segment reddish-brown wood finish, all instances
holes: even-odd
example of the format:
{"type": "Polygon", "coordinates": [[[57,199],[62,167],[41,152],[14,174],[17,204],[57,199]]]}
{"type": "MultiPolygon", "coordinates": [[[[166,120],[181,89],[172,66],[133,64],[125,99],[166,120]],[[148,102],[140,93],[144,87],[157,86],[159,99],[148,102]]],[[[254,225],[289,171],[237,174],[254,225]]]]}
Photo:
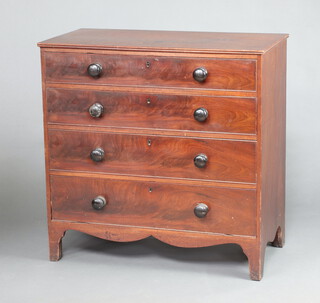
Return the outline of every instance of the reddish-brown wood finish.
{"type": "Polygon", "coordinates": [[[103,29],[81,29],[44,41],[38,44],[40,47],[59,48],[86,49],[126,50],[143,51],[175,52],[202,53],[247,53],[260,54],[266,52],[280,41],[288,37],[288,34],[270,34],[248,33],[223,33],[201,32],[171,31],[137,30],[103,29]]]}
{"type": "Polygon", "coordinates": [[[256,224],[255,215],[256,211],[255,190],[231,189],[212,187],[206,187],[165,184],[166,183],[111,180],[106,180],[95,178],[81,178],[58,176],[51,176],[52,219],[57,220],[62,220],[93,223],[126,225],[154,228],[171,229],[227,234],[256,236],[256,224]],[[107,199],[107,205],[101,210],[92,209],[91,201],[99,194],[107,199]],[[194,209],[198,203],[204,203],[208,205],[209,209],[207,216],[201,219],[195,216],[194,209]]]}
{"type": "Polygon", "coordinates": [[[61,89],[48,88],[47,91],[48,123],[57,123],[90,126],[88,125],[111,127],[121,127],[159,129],[210,132],[222,132],[256,134],[256,100],[253,98],[220,97],[177,95],[153,94],[87,90],[61,89]],[[95,103],[100,103],[104,108],[104,112],[102,116],[98,118],[91,117],[88,111],[89,107],[95,103]],[[199,108],[206,108],[210,114],[204,123],[196,121],[194,117],[194,111],[199,108]]]}
{"type": "Polygon", "coordinates": [[[51,169],[57,169],[105,173],[182,178],[215,180],[237,182],[255,183],[256,179],[255,166],[255,142],[223,140],[203,139],[196,139],[176,137],[150,136],[123,134],[102,133],[73,131],[49,130],[49,155],[51,169]],[[105,155],[104,160],[100,162],[91,161],[90,152],[97,148],[103,148],[105,155]],[[194,165],[194,157],[199,154],[205,154],[208,158],[207,165],[203,168],[199,168],[194,165]]]}
{"type": "Polygon", "coordinates": [[[169,244],[182,247],[198,247],[230,243],[239,244],[248,258],[251,279],[260,280],[262,276],[266,243],[282,248],[284,241],[285,145],[286,34],[249,34],[109,30],[82,29],[39,43],[41,48],[46,166],[47,201],[50,259],[56,261],[62,257],[61,241],[66,231],[72,229],[112,241],[135,241],[151,236],[169,244]],[[87,66],[92,63],[102,63],[104,72],[100,78],[92,79],[87,74],[87,66]],[[197,83],[192,76],[193,70],[199,66],[208,68],[209,75],[205,83],[197,83]],[[95,102],[102,103],[106,111],[100,119],[89,117],[88,109],[95,102]],[[103,211],[92,210],[91,199],[102,194],[109,200],[103,211]],[[197,107],[206,107],[209,111],[207,122],[201,123],[194,120],[193,113],[197,107]],[[89,157],[91,150],[102,146],[106,153],[104,162],[95,163],[89,157]],[[201,152],[207,154],[209,160],[205,169],[194,167],[193,157],[201,152]],[[207,217],[200,219],[194,216],[193,209],[201,201],[209,206],[207,217]],[[147,61],[151,63],[150,67],[145,66],[147,61]]]}
{"type": "Polygon", "coordinates": [[[48,52],[45,57],[46,67],[46,78],[48,82],[59,83],[75,83],[103,85],[150,86],[178,87],[212,89],[244,90],[251,91],[256,91],[256,61],[251,59],[234,60],[236,59],[188,58],[159,56],[131,55],[114,54],[108,55],[104,55],[92,53],[62,53],[48,52]],[[204,82],[200,83],[193,79],[193,71],[201,66],[207,69],[208,77],[204,82]],[[97,78],[90,77],[87,71],[88,66],[94,63],[99,63],[103,69],[102,75],[97,78]],[[151,64],[147,68],[147,62],[151,64]]]}
{"type": "Polygon", "coordinates": [[[284,40],[267,53],[262,59],[261,108],[261,137],[260,141],[261,155],[261,199],[260,203],[261,231],[260,246],[261,262],[256,266],[257,278],[259,281],[262,277],[263,271],[264,251],[267,243],[271,243],[273,246],[280,247],[284,246],[285,234],[285,153],[286,131],[286,40],[284,40]]]}
{"type": "Polygon", "coordinates": [[[159,183],[165,183],[185,185],[196,186],[215,186],[221,188],[248,189],[256,189],[256,183],[236,183],[216,181],[208,180],[204,179],[200,180],[196,179],[176,179],[170,178],[170,179],[158,176],[154,176],[151,178],[148,176],[124,175],[120,174],[111,174],[91,172],[83,172],[67,170],[50,170],[50,176],[53,175],[60,176],[81,177],[96,178],[110,180],[138,181],[147,182],[151,181],[159,183]]]}
{"type": "Polygon", "coordinates": [[[259,122],[258,135],[259,137],[257,146],[259,163],[258,170],[260,173],[258,176],[257,190],[258,213],[257,218],[260,218],[260,224],[258,224],[258,233],[257,244],[252,246],[244,246],[244,251],[248,257],[250,269],[250,275],[252,280],[261,280],[263,273],[265,250],[268,243],[276,247],[281,247],[284,245],[285,233],[285,155],[286,87],[286,40],[283,40],[263,56],[260,61],[261,81],[259,87],[259,99],[258,112],[259,122]]]}
{"type": "Polygon", "coordinates": [[[185,231],[165,229],[147,228],[143,227],[131,226],[114,225],[87,223],[82,223],[70,221],[50,220],[49,224],[49,228],[53,242],[50,241],[50,259],[53,261],[57,261],[62,257],[61,242],[66,230],[75,230],[83,232],[103,239],[120,242],[128,242],[141,240],[151,236],[165,243],[179,247],[203,247],[231,243],[239,244],[243,249],[244,253],[249,254],[257,244],[257,237],[247,236],[241,236],[222,234],[202,233],[190,231],[185,231]],[[53,243],[56,245],[51,245],[53,243]]]}

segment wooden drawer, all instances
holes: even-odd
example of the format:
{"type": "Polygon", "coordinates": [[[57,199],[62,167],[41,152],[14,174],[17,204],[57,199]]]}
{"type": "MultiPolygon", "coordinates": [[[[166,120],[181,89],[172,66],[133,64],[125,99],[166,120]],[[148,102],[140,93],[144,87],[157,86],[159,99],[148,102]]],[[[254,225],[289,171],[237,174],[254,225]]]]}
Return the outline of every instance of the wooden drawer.
{"type": "Polygon", "coordinates": [[[156,228],[185,230],[228,234],[249,235],[256,235],[256,224],[255,220],[256,208],[255,198],[256,190],[233,189],[166,184],[167,183],[111,180],[94,178],[51,176],[51,190],[52,218],[58,220],[67,220],[79,222],[114,224],[148,227],[156,228]],[[204,218],[195,217],[194,210],[198,203],[205,203],[210,209],[204,218]],[[93,209],[91,201],[98,196],[103,196],[108,203],[100,210],[93,209]]]}
{"type": "Polygon", "coordinates": [[[256,60],[249,59],[198,58],[137,55],[77,53],[76,53],[45,52],[45,74],[47,82],[70,83],[128,86],[154,86],[214,89],[256,91],[256,60]],[[194,70],[203,66],[208,72],[208,78],[203,82],[198,82],[194,80],[193,75],[194,70]],[[102,73],[100,77],[94,78],[88,75],[87,69],[90,64],[96,64],[100,64],[102,68],[102,73]]]}
{"type": "Polygon", "coordinates": [[[256,183],[255,165],[255,143],[251,142],[231,140],[199,139],[175,137],[153,136],[89,132],[53,130],[49,130],[49,157],[51,169],[73,170],[95,172],[152,176],[213,180],[256,183]],[[97,148],[102,148],[104,152],[104,161],[96,162],[90,159],[90,152],[97,148]],[[194,165],[194,157],[199,154],[205,154],[208,158],[207,165],[203,168],[199,168],[194,165]]]}
{"type": "Polygon", "coordinates": [[[54,89],[47,89],[47,101],[48,121],[52,123],[62,123],[82,125],[89,125],[113,127],[148,128],[154,128],[170,130],[184,130],[214,132],[227,132],[252,134],[256,133],[256,100],[252,98],[216,97],[200,96],[187,96],[155,94],[147,94],[127,92],[94,91],[88,90],[54,89]],[[89,113],[89,108],[97,103],[103,106],[103,114],[98,117],[92,117],[89,113]],[[205,108],[208,112],[208,116],[206,120],[202,122],[197,121],[194,116],[195,111],[200,108],[205,108]]]}

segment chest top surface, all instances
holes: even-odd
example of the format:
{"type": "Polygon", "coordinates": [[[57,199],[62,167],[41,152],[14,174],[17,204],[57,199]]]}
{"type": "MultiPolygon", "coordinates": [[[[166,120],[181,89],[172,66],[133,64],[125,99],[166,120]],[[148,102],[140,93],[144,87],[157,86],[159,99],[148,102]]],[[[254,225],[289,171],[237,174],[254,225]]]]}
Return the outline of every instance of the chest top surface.
{"type": "Polygon", "coordinates": [[[286,34],[268,34],[246,33],[222,33],[200,32],[165,31],[143,30],[100,29],[79,29],[69,33],[52,38],[39,43],[38,46],[42,47],[65,48],[76,48],[116,50],[159,51],[184,52],[215,53],[227,53],[262,54],[267,51],[282,40],[289,36],[286,34]]]}

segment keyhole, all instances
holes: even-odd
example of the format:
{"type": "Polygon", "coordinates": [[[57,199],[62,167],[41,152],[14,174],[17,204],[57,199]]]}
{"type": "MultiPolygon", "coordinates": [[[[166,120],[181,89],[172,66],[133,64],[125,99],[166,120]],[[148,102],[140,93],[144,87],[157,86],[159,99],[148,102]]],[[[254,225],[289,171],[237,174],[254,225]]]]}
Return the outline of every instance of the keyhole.
{"type": "Polygon", "coordinates": [[[149,68],[151,66],[151,62],[147,61],[146,63],[146,67],[149,68]]]}
{"type": "Polygon", "coordinates": [[[147,142],[148,146],[151,146],[151,140],[149,138],[147,142]]]}
{"type": "Polygon", "coordinates": [[[150,186],[149,191],[150,192],[152,192],[152,188],[150,186]]]}
{"type": "Polygon", "coordinates": [[[149,106],[151,103],[151,101],[149,97],[146,101],[146,102],[149,106]]]}

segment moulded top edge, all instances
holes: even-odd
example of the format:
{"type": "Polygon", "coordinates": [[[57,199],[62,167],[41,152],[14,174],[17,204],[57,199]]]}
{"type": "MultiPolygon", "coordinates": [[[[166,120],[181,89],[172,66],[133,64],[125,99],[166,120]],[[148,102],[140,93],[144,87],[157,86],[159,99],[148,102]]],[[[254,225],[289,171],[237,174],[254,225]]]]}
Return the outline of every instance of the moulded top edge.
{"type": "Polygon", "coordinates": [[[63,48],[109,50],[140,51],[175,52],[208,53],[231,53],[254,54],[262,54],[284,39],[288,38],[288,34],[267,34],[245,33],[223,33],[201,32],[191,32],[136,30],[104,29],[80,29],[75,31],[46,40],[38,43],[38,47],[49,48],[63,48]]]}

